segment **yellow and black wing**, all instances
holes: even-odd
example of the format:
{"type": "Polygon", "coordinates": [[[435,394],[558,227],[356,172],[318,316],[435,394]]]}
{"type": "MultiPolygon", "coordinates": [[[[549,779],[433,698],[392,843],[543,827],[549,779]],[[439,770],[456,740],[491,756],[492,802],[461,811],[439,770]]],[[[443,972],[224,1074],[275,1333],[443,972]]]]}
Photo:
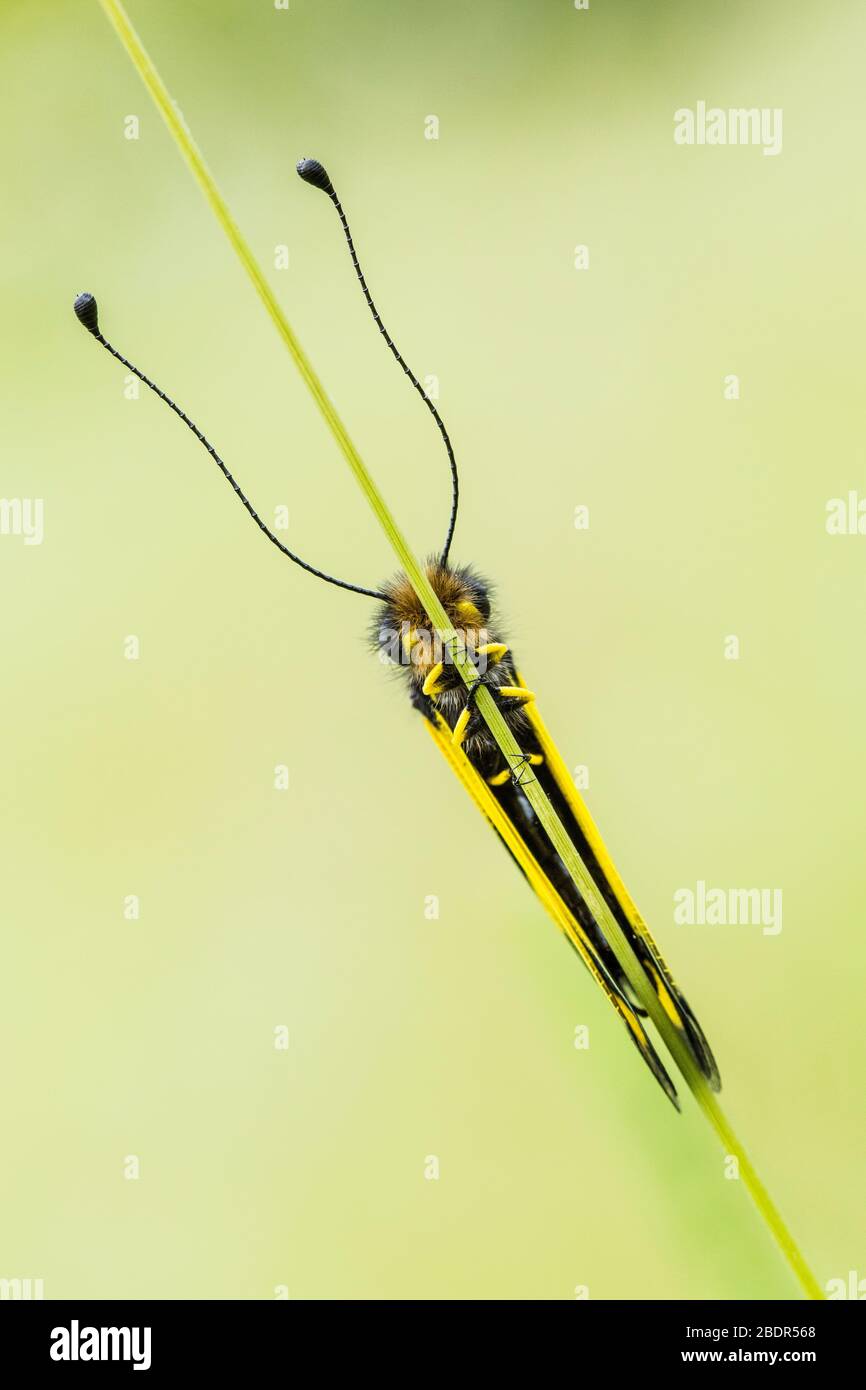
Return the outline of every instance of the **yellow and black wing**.
{"type": "Polygon", "coordinates": [[[642,1024],[636,1009],[602,957],[596,944],[566,902],[526,843],[526,839],[501,803],[501,790],[491,788],[478,773],[460,747],[454,744],[451,729],[440,715],[434,714],[433,718],[424,721],[435,743],[476,804],[499,835],[549,914],[565,935],[626,1025],[630,1036],[653,1074],[673,1104],[679,1109],[676,1090],[642,1024]]]}
{"type": "Polygon", "coordinates": [[[688,1003],[682,994],[648,928],[621,879],[590,813],[578,791],[534,703],[524,707],[544,762],[536,771],[561,814],[566,828],[615,914],[667,1015],[678,1031],[711,1088],[718,1091],[721,1083],[718,1068],[709,1044],[688,1003]]]}

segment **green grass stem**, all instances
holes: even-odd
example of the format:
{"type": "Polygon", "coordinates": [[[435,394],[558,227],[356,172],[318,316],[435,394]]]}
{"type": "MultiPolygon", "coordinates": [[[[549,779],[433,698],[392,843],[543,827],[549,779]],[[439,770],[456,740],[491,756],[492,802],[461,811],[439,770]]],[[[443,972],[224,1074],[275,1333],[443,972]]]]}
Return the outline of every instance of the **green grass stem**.
{"type": "MultiPolygon", "coordinates": [[[[405,539],[226,204],[203,157],[119,0],[98,0],[147,89],[297,367],[439,637],[468,687],[477,674],[424,571],[405,539]]],[[[781,1251],[808,1298],[823,1299],[823,1293],[719,1105],[660,1004],[625,935],[605,902],[537,779],[531,777],[524,787],[528,800],[574,882],[600,924],[640,1002],[650,1016],[684,1078],[728,1154],[738,1159],[739,1174],[781,1251]]],[[[477,693],[477,707],[510,766],[518,767],[523,753],[490,693],[482,686],[477,693]]]]}

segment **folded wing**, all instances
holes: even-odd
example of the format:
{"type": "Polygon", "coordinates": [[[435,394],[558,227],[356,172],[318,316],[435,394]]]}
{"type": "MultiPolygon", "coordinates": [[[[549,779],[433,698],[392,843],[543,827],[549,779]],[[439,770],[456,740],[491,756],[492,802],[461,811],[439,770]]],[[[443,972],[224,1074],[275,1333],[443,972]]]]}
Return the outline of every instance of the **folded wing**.
{"type": "Polygon", "coordinates": [[[617,980],[585,925],[571,909],[528,845],[520,817],[511,817],[502,802],[504,789],[490,787],[452,740],[452,731],[440,715],[424,721],[436,744],[479,808],[495,829],[550,915],[563,932],[628,1029],[629,1035],[655,1078],[675,1107],[680,1108],[675,1087],[644,1029],[636,1009],[617,980]]]}

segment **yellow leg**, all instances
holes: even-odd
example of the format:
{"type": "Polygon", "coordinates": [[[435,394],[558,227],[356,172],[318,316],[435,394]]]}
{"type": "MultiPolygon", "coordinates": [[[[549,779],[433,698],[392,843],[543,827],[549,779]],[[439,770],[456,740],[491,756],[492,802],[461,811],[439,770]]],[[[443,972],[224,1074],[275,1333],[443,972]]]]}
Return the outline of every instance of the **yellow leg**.
{"type": "MultiPolygon", "coordinates": [[[[512,769],[506,768],[487,779],[488,786],[495,787],[503,786],[509,779],[512,775],[512,769]]],[[[525,761],[532,766],[538,766],[544,763],[544,757],[540,754],[532,754],[527,757],[525,761]]]]}
{"type": "Polygon", "coordinates": [[[503,786],[511,778],[511,772],[509,768],[506,768],[487,779],[488,783],[491,787],[496,787],[503,786]]]}
{"type": "Polygon", "coordinates": [[[444,662],[439,662],[432,667],[425,680],[422,687],[422,693],[428,697],[433,697],[442,692],[444,687],[438,684],[444,670],[444,662]]]}
{"type": "Polygon", "coordinates": [[[471,716],[472,710],[468,705],[462,711],[455,725],[452,736],[452,741],[455,746],[459,747],[462,745],[471,716]]]}
{"type": "Polygon", "coordinates": [[[523,703],[528,703],[535,700],[534,693],[523,687],[513,686],[502,686],[495,689],[495,694],[502,698],[507,698],[517,700],[523,703]]]}
{"type": "Polygon", "coordinates": [[[482,645],[478,648],[476,654],[479,656],[486,656],[488,659],[488,665],[494,665],[498,663],[509,650],[507,645],[502,643],[493,642],[482,645]]]}

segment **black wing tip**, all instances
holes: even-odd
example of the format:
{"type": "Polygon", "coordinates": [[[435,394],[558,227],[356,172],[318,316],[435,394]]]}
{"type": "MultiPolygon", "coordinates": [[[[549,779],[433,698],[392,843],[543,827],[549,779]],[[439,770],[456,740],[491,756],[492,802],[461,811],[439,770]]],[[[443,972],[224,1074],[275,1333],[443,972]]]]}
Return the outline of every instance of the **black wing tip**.
{"type": "Polygon", "coordinates": [[[676,1088],[645,1030],[641,1025],[637,1024],[636,1030],[633,1025],[629,1027],[629,1032],[633,1042],[648,1068],[651,1072],[677,1112],[681,1114],[682,1108],[676,1088]]]}
{"type": "Polygon", "coordinates": [[[676,1088],[667,1071],[656,1054],[653,1051],[653,1061],[649,1063],[651,1069],[659,1084],[673,1106],[677,1113],[682,1113],[682,1105],[676,1088]]]}
{"type": "Polygon", "coordinates": [[[711,1090],[717,1094],[721,1089],[721,1080],[719,1068],[708,1042],[689,1005],[682,995],[678,992],[678,1001],[685,1024],[685,1037],[694,1059],[711,1090]]]}

